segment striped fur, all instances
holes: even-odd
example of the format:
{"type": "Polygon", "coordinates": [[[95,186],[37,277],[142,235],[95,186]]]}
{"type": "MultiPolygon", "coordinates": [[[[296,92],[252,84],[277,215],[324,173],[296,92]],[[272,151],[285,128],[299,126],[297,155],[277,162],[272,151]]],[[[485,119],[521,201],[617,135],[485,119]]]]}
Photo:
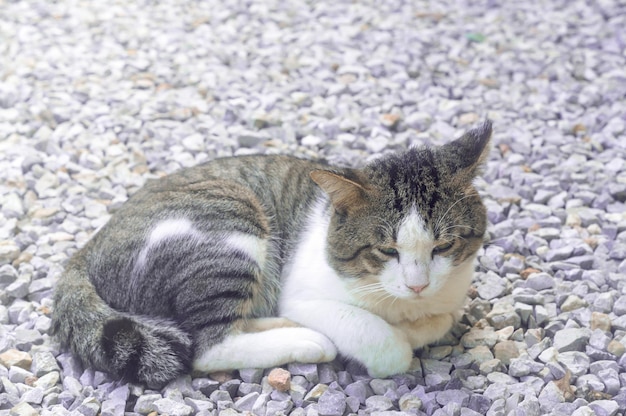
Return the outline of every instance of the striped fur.
{"type": "MultiPolygon", "coordinates": [[[[402,277],[411,267],[403,260],[420,261],[425,275],[436,274],[435,256],[443,277],[461,269],[466,276],[485,229],[485,210],[471,183],[486,155],[491,126],[486,124],[444,147],[433,149],[421,148],[384,158],[361,169],[333,168],[317,163],[284,156],[253,156],[220,159],[146,183],[70,261],[56,288],[53,328],[61,342],[88,365],[126,379],[159,385],[191,369],[206,372],[233,368],[280,365],[290,361],[329,361],[338,351],[365,363],[373,374],[389,375],[366,355],[353,349],[349,341],[351,324],[362,325],[374,315],[382,337],[404,336],[409,349],[428,339],[430,335],[399,335],[414,328],[417,320],[432,315],[449,315],[460,303],[456,298],[445,311],[427,299],[440,293],[412,294],[427,281],[418,276],[402,277]],[[340,336],[333,328],[340,323],[329,320],[327,329],[316,313],[305,310],[310,301],[332,314],[337,304],[357,308],[366,321],[346,324],[340,336]],[[358,288],[366,284],[383,284],[390,297],[381,297],[358,288]],[[430,305],[431,312],[420,310],[420,305],[430,305]],[[418,217],[423,230],[416,232],[418,217]],[[390,300],[400,299],[397,309],[390,300]]],[[[443,317],[438,329],[443,334],[452,323],[443,317]]]]}

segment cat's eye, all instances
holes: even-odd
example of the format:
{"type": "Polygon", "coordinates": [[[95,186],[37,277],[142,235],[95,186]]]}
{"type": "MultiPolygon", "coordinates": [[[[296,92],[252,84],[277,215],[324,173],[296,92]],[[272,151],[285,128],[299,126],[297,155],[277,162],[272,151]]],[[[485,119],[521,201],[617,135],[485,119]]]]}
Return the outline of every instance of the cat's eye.
{"type": "Polygon", "coordinates": [[[445,253],[447,251],[453,246],[453,242],[448,241],[450,242],[445,242],[440,244],[433,248],[432,253],[433,256],[445,253]]]}
{"type": "Polygon", "coordinates": [[[399,255],[399,251],[398,253],[397,249],[390,247],[383,247],[378,249],[380,252],[387,256],[394,257],[398,257],[399,255]]]}

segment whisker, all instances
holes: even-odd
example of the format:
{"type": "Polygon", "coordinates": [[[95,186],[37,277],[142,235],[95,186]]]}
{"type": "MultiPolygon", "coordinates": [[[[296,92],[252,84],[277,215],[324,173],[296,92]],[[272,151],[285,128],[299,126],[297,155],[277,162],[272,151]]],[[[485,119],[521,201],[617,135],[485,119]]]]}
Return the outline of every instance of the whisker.
{"type": "Polygon", "coordinates": [[[439,228],[441,224],[446,218],[451,209],[455,207],[455,206],[466,198],[475,197],[475,195],[469,194],[471,195],[466,195],[454,202],[438,220],[435,224],[433,228],[433,231],[437,231],[439,228]]]}
{"type": "Polygon", "coordinates": [[[385,291],[381,289],[373,289],[375,290],[357,292],[355,293],[350,293],[355,296],[362,297],[369,295],[380,295],[385,293],[385,291]]]}
{"type": "Polygon", "coordinates": [[[477,231],[477,228],[467,225],[457,224],[456,225],[452,225],[448,226],[439,232],[442,233],[443,233],[450,229],[457,228],[465,228],[470,230],[477,231]]]}
{"type": "Polygon", "coordinates": [[[444,239],[450,237],[453,239],[456,238],[466,241],[468,240],[464,237],[458,234],[449,233],[445,233],[440,236],[444,239]]]}
{"type": "Polygon", "coordinates": [[[395,296],[389,293],[387,293],[386,296],[385,296],[379,300],[375,305],[374,303],[374,307],[378,306],[380,303],[386,300],[391,297],[397,298],[395,296]]]}
{"type": "Polygon", "coordinates": [[[374,283],[355,288],[349,290],[350,294],[361,297],[369,295],[379,295],[386,293],[381,283],[374,283]]]}
{"type": "Polygon", "coordinates": [[[393,224],[387,219],[381,216],[376,215],[372,218],[379,220],[383,223],[382,228],[391,236],[395,235],[395,228],[393,224]]]}
{"type": "Polygon", "coordinates": [[[356,291],[367,290],[377,288],[381,288],[383,287],[381,283],[379,282],[375,283],[374,283],[356,287],[350,290],[351,291],[356,291]]]}

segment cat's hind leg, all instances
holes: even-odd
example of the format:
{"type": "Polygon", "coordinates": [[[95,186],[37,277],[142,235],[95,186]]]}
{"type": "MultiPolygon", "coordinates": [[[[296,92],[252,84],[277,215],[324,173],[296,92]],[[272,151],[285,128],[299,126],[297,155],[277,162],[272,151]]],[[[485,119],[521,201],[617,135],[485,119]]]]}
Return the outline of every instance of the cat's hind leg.
{"type": "MultiPolygon", "coordinates": [[[[203,351],[197,351],[192,365],[195,371],[210,373],[216,371],[246,368],[268,368],[282,365],[292,362],[315,363],[332,361],[336,357],[337,351],[333,343],[324,335],[311,329],[300,327],[293,327],[289,320],[274,323],[278,325],[284,324],[288,326],[274,328],[257,332],[248,332],[234,331],[225,337],[223,341],[208,348],[203,351]]],[[[268,321],[257,324],[252,324],[252,327],[263,327],[269,323],[268,321]]],[[[201,340],[202,336],[196,338],[196,343],[201,340]]]]}

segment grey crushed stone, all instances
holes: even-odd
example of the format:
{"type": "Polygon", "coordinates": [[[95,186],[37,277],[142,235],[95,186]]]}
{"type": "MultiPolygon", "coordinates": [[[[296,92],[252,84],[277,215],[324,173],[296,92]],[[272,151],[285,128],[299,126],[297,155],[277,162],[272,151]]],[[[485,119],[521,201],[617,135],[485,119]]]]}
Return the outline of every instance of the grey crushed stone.
{"type": "Polygon", "coordinates": [[[139,416],[155,411],[197,415],[238,414],[244,408],[259,416],[279,412],[311,416],[319,414],[426,415],[560,414],[577,416],[599,414],[624,416],[626,405],[626,174],[626,54],[622,28],[626,26],[626,5],[621,1],[559,0],[464,2],[443,1],[351,2],[253,1],[241,4],[166,0],[154,3],[26,0],[0,3],[0,246],[0,354],[16,349],[30,356],[28,368],[0,366],[0,415],[118,414],[128,408],[139,416]],[[493,150],[477,186],[486,201],[490,240],[479,252],[474,288],[463,318],[439,344],[419,350],[408,374],[382,380],[369,378],[357,363],[338,360],[328,365],[291,364],[292,390],[284,393],[273,391],[266,380],[269,369],[246,369],[233,374],[233,380],[221,383],[208,377],[183,377],[156,391],[140,385],[118,383],[102,373],[84,369],[74,357],[61,350],[49,333],[52,289],[67,260],[146,180],[223,155],[286,153],[351,165],[420,143],[442,144],[487,116],[494,121],[493,150]]]}

